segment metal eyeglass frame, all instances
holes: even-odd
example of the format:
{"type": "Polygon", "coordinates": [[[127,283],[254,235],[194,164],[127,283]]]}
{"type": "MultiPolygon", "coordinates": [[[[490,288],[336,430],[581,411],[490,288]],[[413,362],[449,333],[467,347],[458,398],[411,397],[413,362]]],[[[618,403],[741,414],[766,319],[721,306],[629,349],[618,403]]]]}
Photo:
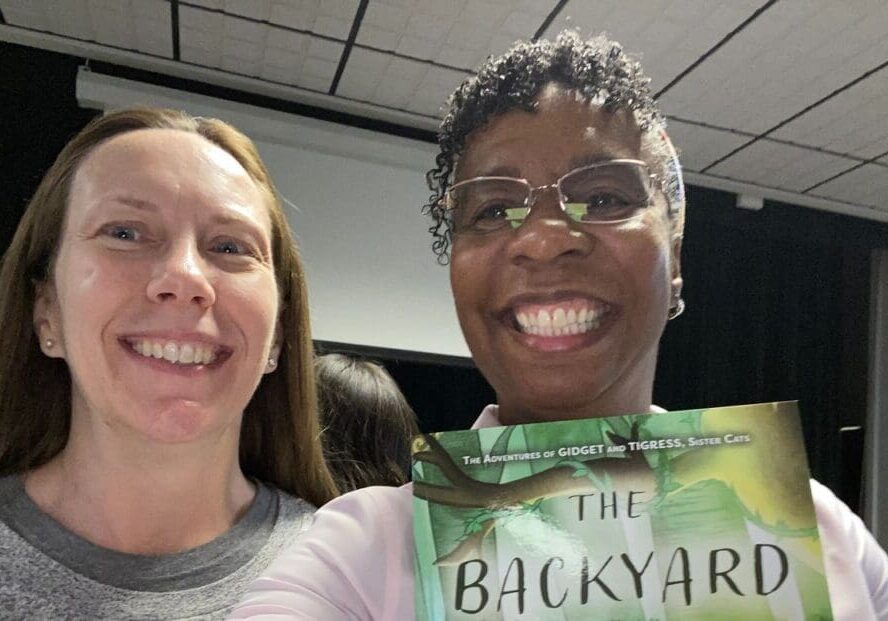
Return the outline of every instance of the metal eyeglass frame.
{"type": "MultiPolygon", "coordinates": [[[[528,209],[520,220],[505,220],[511,225],[508,230],[514,230],[520,227],[530,215],[540,193],[553,188],[557,190],[560,208],[568,217],[573,222],[596,225],[603,224],[607,225],[621,223],[635,218],[637,214],[613,220],[584,221],[568,210],[561,186],[563,180],[579,172],[615,164],[630,164],[642,168],[648,181],[646,198],[636,205],[629,205],[633,207],[650,206],[654,193],[655,182],[659,185],[660,179],[658,175],[650,172],[649,164],[641,160],[624,158],[602,161],[572,169],[557,179],[554,183],[538,186],[531,185],[527,179],[503,176],[480,176],[458,182],[449,187],[441,201],[446,213],[451,214],[456,210],[452,196],[453,191],[468,184],[480,181],[498,181],[519,182],[527,188],[527,193],[523,209],[528,209]]],[[[507,228],[499,227],[486,232],[492,232],[507,228]]],[[[456,229],[451,216],[449,225],[456,229]]]]}

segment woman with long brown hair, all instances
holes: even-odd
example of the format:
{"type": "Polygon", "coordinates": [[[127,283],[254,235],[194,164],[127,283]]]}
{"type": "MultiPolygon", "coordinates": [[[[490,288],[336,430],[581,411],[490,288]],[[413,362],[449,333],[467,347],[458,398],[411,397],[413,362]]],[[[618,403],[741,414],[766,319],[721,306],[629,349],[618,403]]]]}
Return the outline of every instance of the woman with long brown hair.
{"type": "Polygon", "coordinates": [[[92,122],[63,149],[31,201],[0,267],[0,591],[0,609],[13,617],[221,617],[282,545],[300,534],[314,508],[335,496],[335,486],[321,456],[305,283],[301,262],[269,175],[251,140],[227,124],[174,111],[145,108],[114,112],[92,122]]]}

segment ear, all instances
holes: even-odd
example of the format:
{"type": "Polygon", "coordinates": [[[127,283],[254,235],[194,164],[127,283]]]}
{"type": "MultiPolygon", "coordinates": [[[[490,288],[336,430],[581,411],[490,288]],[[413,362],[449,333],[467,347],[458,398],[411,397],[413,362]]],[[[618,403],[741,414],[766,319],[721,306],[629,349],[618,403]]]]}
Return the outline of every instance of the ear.
{"type": "Polygon", "coordinates": [[[277,368],[279,359],[283,344],[282,333],[282,328],[280,320],[276,326],[274,338],[271,349],[270,349],[267,362],[264,373],[267,374],[274,372],[277,368]]]}
{"type": "Polygon", "coordinates": [[[38,339],[40,348],[45,355],[52,358],[65,358],[65,348],[56,290],[52,283],[40,282],[35,284],[36,292],[33,313],[33,325],[35,333],[38,339]]]}
{"type": "Polygon", "coordinates": [[[683,280],[681,274],[681,257],[682,237],[676,234],[672,241],[672,254],[671,259],[672,263],[671,274],[671,279],[673,295],[676,298],[680,297],[683,285],[683,280]]]}

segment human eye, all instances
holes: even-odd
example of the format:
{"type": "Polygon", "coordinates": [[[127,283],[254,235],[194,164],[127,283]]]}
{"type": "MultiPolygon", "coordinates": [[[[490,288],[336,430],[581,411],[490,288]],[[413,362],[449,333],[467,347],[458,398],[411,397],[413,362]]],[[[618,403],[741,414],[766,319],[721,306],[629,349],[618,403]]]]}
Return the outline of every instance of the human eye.
{"type": "Polygon", "coordinates": [[[478,206],[471,212],[469,225],[473,228],[483,230],[491,230],[499,228],[505,224],[508,218],[508,212],[512,207],[508,202],[495,200],[478,206]]]}
{"type": "Polygon", "coordinates": [[[484,180],[465,185],[457,195],[455,218],[458,230],[482,233],[495,231],[505,227],[513,220],[516,214],[525,203],[526,193],[523,185],[496,180],[484,180]]]}
{"type": "Polygon", "coordinates": [[[146,236],[142,227],[135,223],[110,223],[103,226],[100,233],[104,236],[115,242],[130,242],[134,243],[144,241],[146,236]]]}
{"type": "Polygon", "coordinates": [[[249,255],[251,252],[247,245],[234,239],[218,239],[213,242],[211,246],[211,250],[220,254],[249,255]]]}
{"type": "Polygon", "coordinates": [[[580,200],[576,199],[565,203],[565,209],[570,217],[579,222],[614,222],[628,219],[636,215],[645,205],[618,193],[602,191],[584,197],[580,200]]]}
{"type": "Polygon", "coordinates": [[[562,181],[561,188],[565,209],[572,219],[581,222],[616,222],[634,217],[648,204],[647,191],[635,165],[615,164],[596,166],[578,170],[566,176],[562,181]]]}
{"type": "Polygon", "coordinates": [[[256,258],[258,253],[252,245],[246,242],[230,237],[222,237],[213,240],[210,246],[210,251],[222,255],[226,255],[234,257],[248,257],[256,258]]]}

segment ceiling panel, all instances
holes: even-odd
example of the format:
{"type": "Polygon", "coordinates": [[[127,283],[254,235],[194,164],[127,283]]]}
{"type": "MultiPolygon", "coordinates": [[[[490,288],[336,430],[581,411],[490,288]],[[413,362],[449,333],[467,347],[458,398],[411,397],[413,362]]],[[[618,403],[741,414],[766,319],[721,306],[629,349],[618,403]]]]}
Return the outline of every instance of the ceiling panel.
{"type": "Polygon", "coordinates": [[[678,150],[683,167],[688,170],[697,171],[701,170],[712,162],[728,153],[749,140],[749,136],[743,136],[727,131],[693,125],[674,119],[668,119],[667,131],[673,143],[678,150]]]}
{"type": "Polygon", "coordinates": [[[182,5],[195,5],[274,24],[336,38],[343,40],[347,38],[359,4],[359,0],[183,0],[182,5]]]}
{"type": "Polygon", "coordinates": [[[544,37],[553,37],[564,28],[576,28],[586,37],[604,32],[621,43],[626,50],[640,58],[656,92],[678,75],[744,20],[760,6],[762,0],[733,0],[729,2],[714,3],[710,0],[624,0],[620,2],[591,2],[587,0],[570,0],[545,32],[544,37]]]}
{"type": "Polygon", "coordinates": [[[0,5],[7,23],[78,39],[167,58],[172,58],[172,35],[169,5],[165,0],[3,0],[0,5]]]}
{"type": "Polygon", "coordinates": [[[776,131],[772,136],[848,154],[867,159],[888,151],[888,90],[888,67],[873,75],[776,131]]]}
{"type": "Polygon", "coordinates": [[[668,112],[692,119],[757,133],[763,132],[888,60],[888,4],[883,0],[855,0],[851,2],[837,2],[833,0],[780,0],[664,95],[661,101],[668,112]]]}
{"type": "Polygon", "coordinates": [[[811,194],[877,207],[882,210],[888,211],[888,168],[871,164],[867,164],[813,190],[811,194]]]}
{"type": "Polygon", "coordinates": [[[554,3],[546,2],[504,2],[500,0],[458,0],[447,2],[432,0],[375,0],[369,3],[357,37],[358,44],[463,69],[471,69],[481,63],[488,55],[504,51],[517,39],[531,37],[543,22],[554,3]]]}
{"type": "Polygon", "coordinates": [[[465,77],[464,73],[435,66],[425,62],[401,58],[385,53],[355,47],[351,53],[337,90],[338,94],[350,98],[427,115],[438,116],[441,106],[448,95],[465,77]]]}
{"type": "Polygon", "coordinates": [[[760,140],[728,159],[707,171],[713,174],[785,190],[799,192],[856,164],[855,161],[806,149],[765,140],[760,140]]]}
{"type": "MultiPolygon", "coordinates": [[[[670,117],[669,129],[686,169],[754,184],[794,192],[800,203],[823,206],[813,195],[829,192],[832,199],[853,203],[884,196],[884,171],[888,170],[888,65],[888,1],[884,0],[778,0],[728,41],[724,38],[762,8],[764,0],[629,0],[613,1],[567,0],[543,36],[551,37],[567,26],[587,36],[605,31],[643,62],[656,93],[698,63],[660,98],[663,111],[670,117]],[[751,136],[785,122],[772,135],[743,148],[751,136]],[[800,192],[838,174],[837,178],[805,195],[800,192]],[[847,174],[841,173],[880,155],[880,159],[847,174]],[[709,169],[710,165],[738,148],[739,152],[709,169]]],[[[335,95],[327,97],[361,0],[179,0],[180,63],[170,64],[172,46],[171,0],[0,0],[7,25],[0,25],[0,34],[13,41],[24,36],[25,44],[189,78],[318,105],[316,95],[278,88],[280,84],[318,91],[331,108],[428,129],[453,89],[488,55],[503,53],[515,40],[531,38],[560,2],[556,0],[370,0],[335,95]]]]}
{"type": "Polygon", "coordinates": [[[333,41],[240,19],[236,17],[183,6],[180,10],[180,40],[182,60],[188,62],[290,85],[326,92],[331,85],[344,45],[333,41]]]}

